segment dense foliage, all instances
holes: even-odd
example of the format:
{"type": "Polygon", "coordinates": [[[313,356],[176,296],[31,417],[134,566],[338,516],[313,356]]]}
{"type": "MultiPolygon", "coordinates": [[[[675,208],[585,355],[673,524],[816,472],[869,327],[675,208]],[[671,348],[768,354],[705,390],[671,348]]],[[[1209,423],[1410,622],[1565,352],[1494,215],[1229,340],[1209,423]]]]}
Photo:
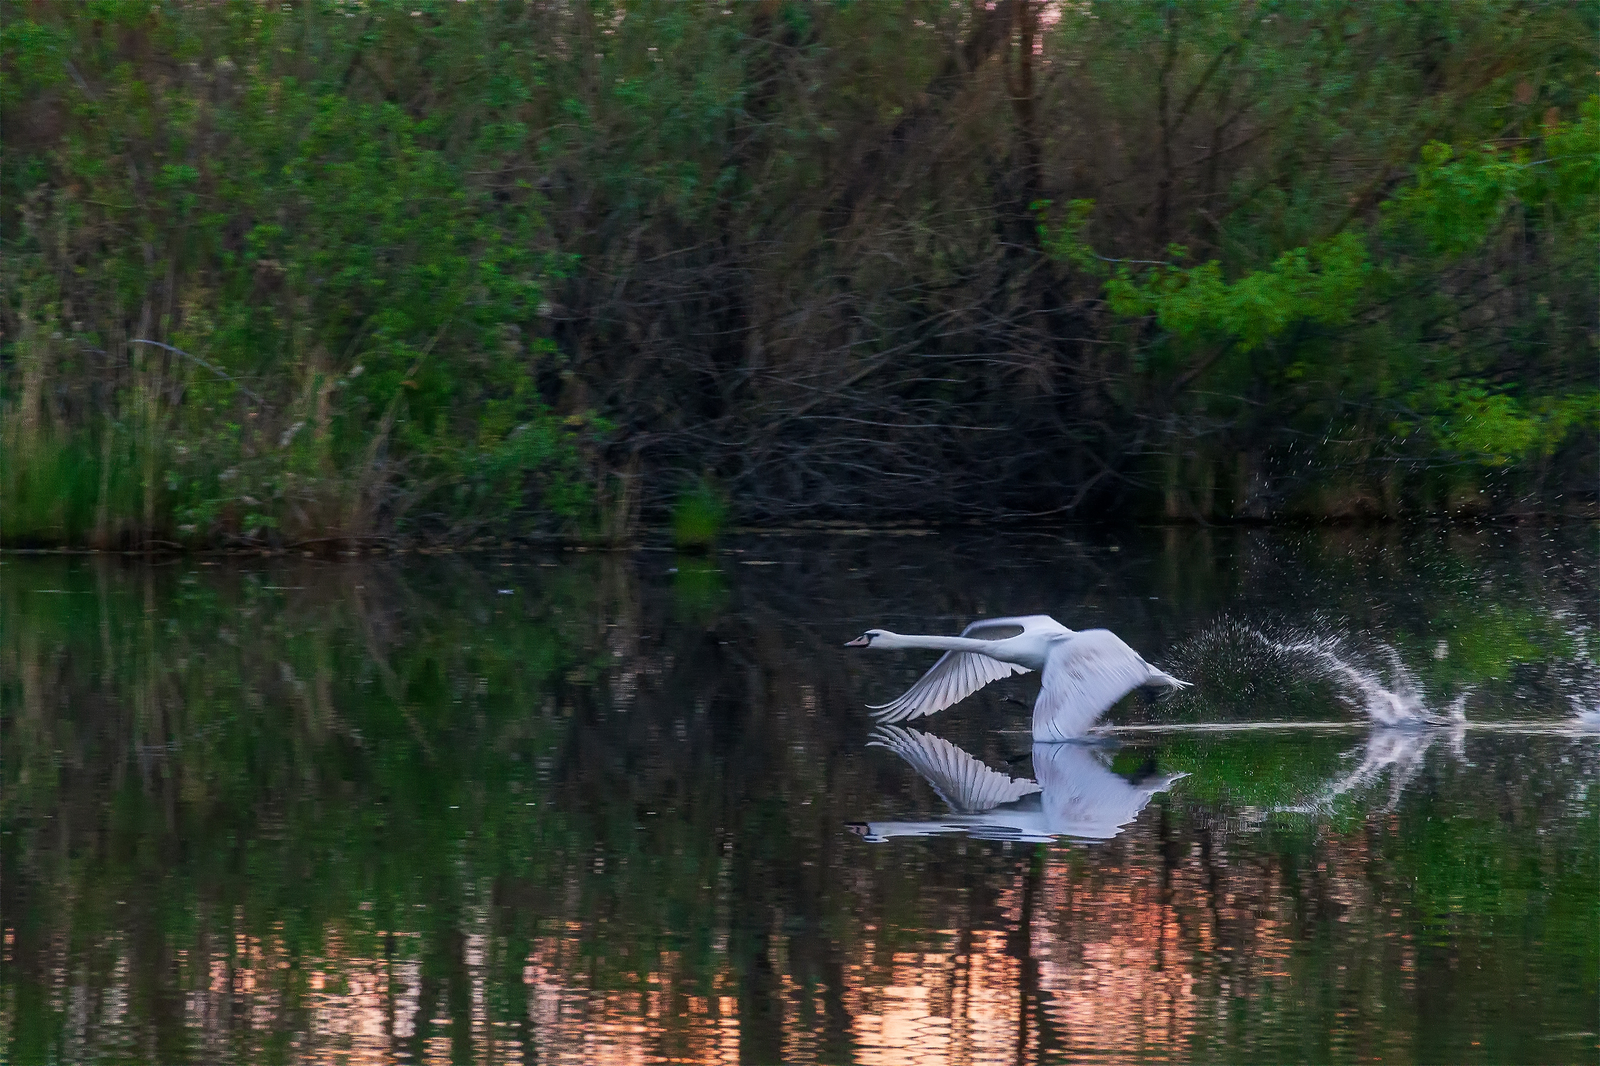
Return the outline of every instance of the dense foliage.
{"type": "Polygon", "coordinates": [[[722,501],[744,520],[1122,514],[1207,518],[1592,507],[1596,442],[1596,7],[1473,0],[1443,5],[1347,3],[637,4],[311,2],[292,6],[3,2],[0,49],[0,254],[6,537],[45,541],[297,542],[409,534],[460,539],[544,531],[619,538],[687,496],[722,501]]]}

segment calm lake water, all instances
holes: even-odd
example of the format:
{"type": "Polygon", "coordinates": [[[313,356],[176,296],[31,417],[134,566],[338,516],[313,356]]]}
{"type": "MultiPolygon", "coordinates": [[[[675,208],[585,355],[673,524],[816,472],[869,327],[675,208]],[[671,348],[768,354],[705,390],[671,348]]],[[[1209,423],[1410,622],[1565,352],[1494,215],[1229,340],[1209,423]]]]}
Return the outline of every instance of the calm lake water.
{"type": "Polygon", "coordinates": [[[9,1062],[929,1062],[1171,1061],[1596,1062],[1600,1050],[1600,730],[1597,707],[1595,528],[1537,531],[1155,531],[1105,539],[814,535],[736,539],[712,556],[511,553],[341,561],[4,557],[0,565],[0,849],[4,936],[0,1057],[9,1062]],[[841,648],[865,627],[950,634],[975,617],[1038,612],[1116,633],[1197,688],[1165,698],[1128,697],[1106,717],[1115,726],[1297,722],[1303,729],[1122,729],[1110,743],[1035,751],[1026,733],[1037,675],[1008,679],[902,734],[876,733],[865,706],[898,696],[936,656],[841,648]],[[999,812],[965,813],[949,771],[977,763],[1046,790],[999,812]],[[1384,693],[1444,724],[1396,730],[1368,724],[1384,693]]]}

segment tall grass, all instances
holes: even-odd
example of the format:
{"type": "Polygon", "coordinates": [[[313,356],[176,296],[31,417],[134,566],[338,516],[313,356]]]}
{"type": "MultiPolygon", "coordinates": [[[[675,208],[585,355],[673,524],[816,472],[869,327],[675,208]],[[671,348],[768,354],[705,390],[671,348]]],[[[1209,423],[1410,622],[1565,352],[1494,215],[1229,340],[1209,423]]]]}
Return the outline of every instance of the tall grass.
{"type": "Polygon", "coordinates": [[[19,404],[0,405],[0,546],[15,548],[83,546],[105,549],[172,548],[230,544],[260,547],[337,546],[419,536],[456,542],[565,528],[575,535],[616,539],[627,531],[593,531],[592,477],[565,424],[543,413],[499,439],[478,439],[413,459],[409,468],[382,458],[385,435],[356,436],[337,452],[314,428],[299,433],[294,411],[239,418],[163,406],[151,400],[157,391],[136,389],[118,398],[119,415],[97,414],[70,423],[50,418],[22,419],[19,404]]]}
{"type": "Polygon", "coordinates": [[[145,472],[150,466],[137,437],[108,419],[75,431],[49,430],[31,432],[16,424],[8,425],[3,435],[4,457],[0,462],[0,545],[7,547],[37,547],[64,544],[86,544],[102,548],[135,546],[167,532],[143,521],[146,499],[145,472]]]}
{"type": "Polygon", "coordinates": [[[727,504],[721,492],[707,479],[701,478],[688,487],[679,497],[672,514],[674,541],[679,549],[689,551],[708,551],[725,528],[728,514],[727,504]]]}

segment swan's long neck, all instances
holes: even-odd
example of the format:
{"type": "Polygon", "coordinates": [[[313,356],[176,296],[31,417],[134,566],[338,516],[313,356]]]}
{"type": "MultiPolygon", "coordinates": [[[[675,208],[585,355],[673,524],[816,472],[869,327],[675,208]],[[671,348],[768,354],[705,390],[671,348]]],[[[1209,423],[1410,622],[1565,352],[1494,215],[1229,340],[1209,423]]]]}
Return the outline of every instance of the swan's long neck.
{"type": "Polygon", "coordinates": [[[972,652],[988,655],[994,647],[994,641],[960,637],[925,635],[903,635],[886,632],[873,641],[873,647],[892,650],[909,649],[923,649],[972,652]]]}

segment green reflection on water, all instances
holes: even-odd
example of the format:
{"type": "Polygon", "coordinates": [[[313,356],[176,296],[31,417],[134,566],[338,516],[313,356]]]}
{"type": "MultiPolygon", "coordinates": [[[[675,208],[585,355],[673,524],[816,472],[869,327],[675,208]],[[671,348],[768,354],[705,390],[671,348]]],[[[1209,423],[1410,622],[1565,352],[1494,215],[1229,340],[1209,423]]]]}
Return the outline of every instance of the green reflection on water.
{"type": "MultiPolygon", "coordinates": [[[[853,1060],[891,1034],[906,983],[928,987],[925,1014],[1000,1019],[971,1057],[1144,1056],[1232,1061],[1352,1058],[1559,1061],[1593,1053],[1600,964],[1600,800],[1594,739],[1484,735],[1427,744],[1396,790],[1402,762],[1327,796],[1367,755],[1365,732],[1140,737],[1111,755],[1113,770],[1190,773],[1110,844],[1025,847],[961,839],[862,844],[842,828],[858,818],[938,814],[937,798],[892,759],[865,749],[863,703],[917,674],[925,661],[850,658],[834,647],[867,619],[941,621],[1022,607],[1072,613],[1115,628],[1159,661],[1188,661],[1202,683],[1194,702],[1129,700],[1115,721],[1264,717],[1246,683],[1273,688],[1272,717],[1351,718],[1333,682],[1213,634],[1268,610],[1281,627],[1370,629],[1396,648],[1431,696],[1473,685],[1481,717],[1562,714],[1560,678],[1580,653],[1593,591],[1564,570],[1481,545],[1356,544],[1315,540],[1130,546],[1114,557],[1069,545],[1035,549],[1038,566],[952,572],[938,543],[875,550],[762,546],[781,565],[670,575],[666,556],[234,566],[8,559],[0,570],[0,708],[4,715],[4,1044],[6,1061],[288,1061],[326,1053],[394,1059],[562,1058],[631,1041],[649,1057],[853,1060]],[[1083,1029],[1080,1003],[1097,1004],[1102,1030],[1083,1029]]],[[[1016,712],[986,693],[932,723],[994,767],[1015,756],[1016,712]]]]}

